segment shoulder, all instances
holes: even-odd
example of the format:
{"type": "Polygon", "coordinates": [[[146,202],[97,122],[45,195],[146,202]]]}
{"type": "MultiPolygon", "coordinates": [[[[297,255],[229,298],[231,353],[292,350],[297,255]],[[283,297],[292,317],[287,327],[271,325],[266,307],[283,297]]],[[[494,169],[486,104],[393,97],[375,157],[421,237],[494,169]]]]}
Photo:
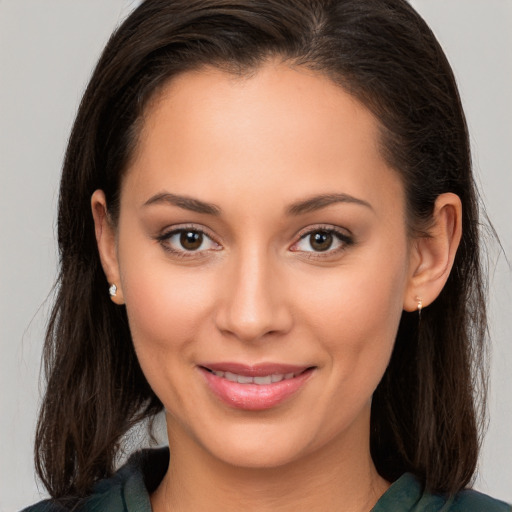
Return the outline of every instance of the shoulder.
{"type": "Polygon", "coordinates": [[[468,511],[483,512],[512,512],[512,507],[505,502],[494,499],[489,496],[473,490],[464,490],[455,496],[448,510],[456,512],[468,511]]]}
{"type": "Polygon", "coordinates": [[[489,496],[473,490],[465,490],[449,498],[434,494],[424,493],[417,507],[411,510],[415,512],[456,512],[512,512],[511,506],[501,501],[494,499],[489,496]]]}
{"type": "Polygon", "coordinates": [[[412,474],[406,473],[395,482],[381,498],[371,512],[512,512],[512,507],[503,502],[473,490],[464,490],[453,496],[447,496],[424,491],[418,480],[412,474]]]}
{"type": "Polygon", "coordinates": [[[53,500],[46,500],[31,506],[30,506],[22,510],[21,512],[65,512],[70,509],[67,509],[57,503],[53,502],[53,500]]]}
{"type": "Polygon", "coordinates": [[[116,472],[112,477],[101,480],[94,486],[92,494],[78,503],[74,499],[72,505],[54,500],[46,500],[25,509],[21,512],[141,512],[151,512],[151,508],[149,496],[158,486],[168,468],[169,452],[167,448],[162,449],[144,450],[131,456],[127,463],[116,472]]]}

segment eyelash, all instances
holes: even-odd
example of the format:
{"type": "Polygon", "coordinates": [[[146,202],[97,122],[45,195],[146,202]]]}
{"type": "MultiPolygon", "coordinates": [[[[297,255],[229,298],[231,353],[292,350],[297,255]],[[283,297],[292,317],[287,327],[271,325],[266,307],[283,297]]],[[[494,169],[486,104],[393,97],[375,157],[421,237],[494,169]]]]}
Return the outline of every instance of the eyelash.
{"type": "MultiPolygon", "coordinates": [[[[354,244],[354,240],[352,236],[332,226],[322,226],[320,225],[306,230],[299,234],[299,240],[292,245],[290,250],[294,252],[301,252],[304,257],[311,259],[324,259],[344,251],[350,246],[354,244]],[[334,236],[341,245],[334,249],[328,248],[323,251],[302,251],[293,248],[308,237],[310,237],[316,233],[320,233],[334,236]]],[[[184,226],[167,231],[156,237],[155,238],[164,250],[179,258],[202,257],[210,250],[218,251],[222,249],[221,245],[210,235],[200,228],[192,225],[190,226],[184,226]],[[168,241],[174,236],[183,234],[188,232],[198,234],[202,236],[218,247],[214,249],[188,250],[184,248],[180,249],[173,249],[168,241]]]]}
{"type": "Polygon", "coordinates": [[[311,259],[325,259],[339,254],[355,243],[354,238],[345,232],[332,226],[324,226],[320,225],[312,228],[308,228],[299,235],[299,240],[292,245],[292,247],[297,246],[300,242],[317,233],[332,235],[340,244],[340,246],[334,249],[328,248],[324,251],[317,251],[313,250],[309,251],[301,251],[304,257],[311,259]]]}
{"type": "MultiPolygon", "coordinates": [[[[164,250],[179,258],[188,258],[195,257],[195,258],[204,256],[208,249],[199,250],[175,249],[171,246],[169,242],[172,237],[177,235],[181,235],[185,233],[193,233],[201,235],[212,243],[219,247],[221,245],[211,236],[202,229],[192,225],[190,226],[184,226],[167,231],[156,237],[156,239],[160,244],[164,250]]],[[[216,251],[222,249],[211,249],[216,251]]]]}

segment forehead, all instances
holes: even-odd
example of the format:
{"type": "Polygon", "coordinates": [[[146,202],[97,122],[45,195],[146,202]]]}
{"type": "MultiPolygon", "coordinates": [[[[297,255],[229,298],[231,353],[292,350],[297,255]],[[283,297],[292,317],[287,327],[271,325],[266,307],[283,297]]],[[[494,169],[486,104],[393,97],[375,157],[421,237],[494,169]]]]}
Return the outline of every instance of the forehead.
{"type": "MultiPolygon", "coordinates": [[[[211,127],[205,121],[213,121],[215,130],[221,135],[223,129],[249,129],[258,130],[258,142],[293,143],[300,138],[308,138],[313,143],[328,138],[326,131],[331,131],[333,136],[342,135],[339,140],[350,142],[365,136],[367,145],[375,146],[379,139],[379,123],[366,107],[327,77],[304,67],[290,66],[278,61],[269,61],[256,69],[242,75],[227,72],[214,67],[204,67],[197,70],[182,73],[170,80],[155,96],[149,104],[145,112],[141,139],[150,134],[154,135],[156,125],[170,121],[171,116],[180,121],[177,130],[181,136],[186,136],[190,128],[199,135],[211,127]],[[342,123],[346,129],[339,133],[342,123]]],[[[325,149],[330,145],[326,140],[325,149]]]]}
{"type": "Polygon", "coordinates": [[[293,201],[294,196],[310,192],[324,193],[341,186],[345,192],[369,197],[382,195],[382,184],[376,178],[378,173],[385,170],[387,180],[399,181],[397,174],[388,168],[381,154],[379,123],[367,108],[325,76],[303,68],[291,67],[281,63],[269,62],[248,76],[237,76],[212,67],[184,73],[172,79],[149,104],[145,114],[137,150],[126,180],[141,192],[146,188],[171,187],[184,193],[207,194],[221,188],[228,194],[247,189],[264,194],[271,188],[281,191],[283,201],[293,201]]]}

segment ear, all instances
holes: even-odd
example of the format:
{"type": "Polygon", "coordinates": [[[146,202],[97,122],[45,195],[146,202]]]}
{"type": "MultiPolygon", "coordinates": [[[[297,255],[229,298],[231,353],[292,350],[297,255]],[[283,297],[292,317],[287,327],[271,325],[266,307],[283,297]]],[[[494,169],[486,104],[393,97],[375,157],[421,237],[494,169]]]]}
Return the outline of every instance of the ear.
{"type": "Polygon", "coordinates": [[[428,232],[429,236],[416,239],[411,250],[410,269],[408,284],[404,300],[404,311],[416,311],[420,302],[422,307],[428,306],[437,298],[444,286],[451,271],[462,233],[462,205],[459,197],[451,192],[440,195],[435,202],[432,225],[428,232]]]}
{"type": "MultiPolygon", "coordinates": [[[[124,304],[123,292],[122,291],[117,253],[115,230],[108,215],[105,195],[102,190],[97,190],[92,194],[91,201],[91,205],[95,228],[95,232],[98,249],[103,270],[110,286],[115,285],[116,291],[114,295],[110,294],[113,302],[119,305],[124,304]]],[[[107,289],[104,293],[108,293],[107,289]]]]}

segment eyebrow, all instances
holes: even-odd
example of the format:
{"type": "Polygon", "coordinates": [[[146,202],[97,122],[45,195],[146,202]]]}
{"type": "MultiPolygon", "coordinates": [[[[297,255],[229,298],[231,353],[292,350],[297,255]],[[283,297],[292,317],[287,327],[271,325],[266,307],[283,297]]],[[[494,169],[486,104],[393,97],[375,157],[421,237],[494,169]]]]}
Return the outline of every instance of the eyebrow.
{"type": "Polygon", "coordinates": [[[144,203],[144,207],[156,204],[169,204],[198,213],[218,216],[222,210],[217,205],[185,196],[163,192],[153,196],[144,203]]]}
{"type": "Polygon", "coordinates": [[[334,194],[323,194],[311,197],[301,201],[294,203],[287,208],[287,214],[295,216],[301,214],[315,211],[336,203],[348,203],[360,205],[368,208],[373,211],[374,210],[371,204],[363,200],[344,193],[336,193],[334,194]]]}
{"type": "MultiPolygon", "coordinates": [[[[342,193],[334,194],[323,194],[311,197],[301,201],[291,204],[286,210],[287,215],[297,216],[306,213],[316,211],[336,203],[348,203],[355,204],[367,207],[373,211],[373,207],[368,202],[350,195],[342,193]]],[[[153,196],[144,203],[144,207],[156,204],[169,204],[191,211],[198,213],[219,216],[222,210],[215,204],[206,202],[186,196],[163,192],[153,196]]]]}

